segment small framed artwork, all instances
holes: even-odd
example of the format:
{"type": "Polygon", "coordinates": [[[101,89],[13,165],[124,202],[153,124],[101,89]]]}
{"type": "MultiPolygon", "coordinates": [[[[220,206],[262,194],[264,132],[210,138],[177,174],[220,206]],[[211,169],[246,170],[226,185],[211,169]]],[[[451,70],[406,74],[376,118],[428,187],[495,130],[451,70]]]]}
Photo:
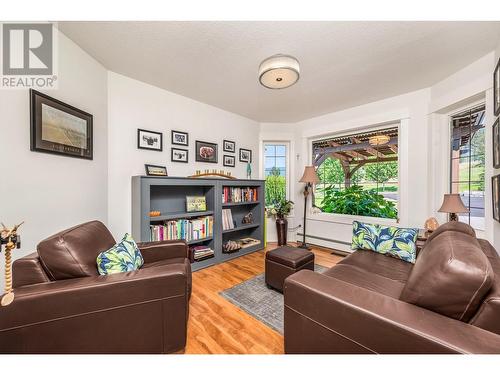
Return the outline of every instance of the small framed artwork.
{"type": "Polygon", "coordinates": [[[236,148],[235,147],[235,142],[227,140],[224,140],[223,143],[223,151],[226,152],[235,153],[236,148]]]}
{"type": "Polygon", "coordinates": [[[186,211],[189,212],[199,212],[206,211],[207,209],[206,204],[206,200],[205,196],[186,196],[186,211]]]}
{"type": "Polygon", "coordinates": [[[223,166],[231,167],[235,167],[235,157],[230,155],[223,155],[223,166]]]}
{"type": "Polygon", "coordinates": [[[32,89],[30,91],[30,118],[31,122],[30,135],[30,150],[32,151],[56,154],[60,155],[88,159],[93,160],[93,116],[90,114],[70,105],[32,89]]]}
{"type": "Polygon", "coordinates": [[[500,114],[500,57],[499,60],[495,68],[493,76],[494,85],[493,83],[494,108],[494,112],[495,116],[499,116],[500,114]]]}
{"type": "Polygon", "coordinates": [[[492,150],[493,156],[493,167],[496,168],[500,168],[500,133],[499,122],[499,118],[497,118],[493,125],[493,152],[492,150]]]}
{"type": "Polygon", "coordinates": [[[166,167],[165,166],[161,166],[155,165],[146,164],[145,167],[147,176],[168,176],[166,167]]]}
{"type": "Polygon", "coordinates": [[[164,135],[160,132],[156,132],[142,129],[138,129],[137,134],[137,147],[140,149],[150,150],[157,151],[163,151],[163,141],[162,136],[164,135]]]}
{"type": "Polygon", "coordinates": [[[189,138],[188,133],[174,130],[172,130],[171,133],[171,143],[174,145],[189,146],[189,138]]]}
{"type": "Polygon", "coordinates": [[[201,141],[196,141],[195,145],[196,155],[196,162],[218,163],[218,151],[217,149],[218,145],[214,143],[207,142],[201,141]]]}
{"type": "Polygon", "coordinates": [[[171,148],[171,161],[173,162],[177,162],[188,163],[188,150],[186,149],[171,148]]]}
{"type": "Polygon", "coordinates": [[[497,175],[492,177],[492,207],[494,221],[495,220],[500,222],[500,175],[497,175]]]}
{"type": "Polygon", "coordinates": [[[252,161],[252,151],[247,149],[244,149],[240,148],[239,153],[239,160],[240,162],[251,163],[252,161]]]}

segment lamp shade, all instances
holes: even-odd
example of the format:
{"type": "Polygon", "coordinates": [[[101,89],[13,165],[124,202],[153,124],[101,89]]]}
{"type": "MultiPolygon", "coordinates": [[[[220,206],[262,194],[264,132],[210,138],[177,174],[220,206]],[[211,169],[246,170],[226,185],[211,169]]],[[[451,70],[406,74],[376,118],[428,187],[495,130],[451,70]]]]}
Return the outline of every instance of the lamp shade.
{"type": "Polygon", "coordinates": [[[299,62],[294,57],[281,54],[277,54],[266,59],[262,62],[259,68],[259,80],[262,85],[270,89],[281,89],[286,88],[294,84],[298,81],[300,74],[299,62]]]}
{"type": "Polygon", "coordinates": [[[315,166],[306,166],[302,177],[299,181],[300,182],[315,184],[319,182],[321,182],[320,181],[315,170],[315,166]]]}
{"type": "Polygon", "coordinates": [[[465,207],[465,206],[462,201],[459,194],[445,194],[444,197],[442,205],[438,211],[438,212],[453,213],[466,213],[470,211],[465,207]]]}

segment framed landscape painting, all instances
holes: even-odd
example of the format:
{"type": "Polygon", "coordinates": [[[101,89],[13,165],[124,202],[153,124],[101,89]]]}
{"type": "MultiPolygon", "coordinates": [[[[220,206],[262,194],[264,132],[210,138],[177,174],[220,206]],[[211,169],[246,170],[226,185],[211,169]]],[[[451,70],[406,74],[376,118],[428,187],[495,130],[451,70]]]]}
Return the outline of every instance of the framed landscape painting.
{"type": "Polygon", "coordinates": [[[195,145],[196,155],[196,162],[218,163],[218,148],[217,150],[218,145],[214,143],[207,142],[201,141],[196,141],[195,145]]]}
{"type": "Polygon", "coordinates": [[[30,135],[30,151],[50,153],[93,160],[93,116],[90,114],[70,105],[35,90],[30,89],[30,118],[31,122],[30,135]]]}

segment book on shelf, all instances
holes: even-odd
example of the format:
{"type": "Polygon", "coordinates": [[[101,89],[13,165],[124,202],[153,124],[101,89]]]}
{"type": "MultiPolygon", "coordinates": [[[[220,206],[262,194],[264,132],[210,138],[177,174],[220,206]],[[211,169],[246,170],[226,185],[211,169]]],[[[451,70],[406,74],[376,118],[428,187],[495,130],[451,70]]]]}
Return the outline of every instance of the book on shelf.
{"type": "Polygon", "coordinates": [[[210,258],[214,256],[214,250],[209,247],[199,245],[201,246],[191,246],[189,249],[190,259],[193,263],[193,261],[198,261],[210,258]]]}
{"type": "Polygon", "coordinates": [[[205,216],[194,219],[183,219],[166,221],[161,225],[150,225],[151,241],[176,240],[176,239],[189,241],[198,240],[211,237],[213,236],[213,216],[205,216]]]}
{"type": "Polygon", "coordinates": [[[223,226],[223,230],[226,230],[235,228],[234,220],[233,219],[231,209],[223,209],[222,212],[222,218],[223,226]]]}
{"type": "Polygon", "coordinates": [[[231,187],[225,186],[227,187],[223,187],[222,199],[223,203],[235,203],[254,202],[258,202],[258,188],[254,187],[248,187],[244,188],[236,187],[231,187]]]}

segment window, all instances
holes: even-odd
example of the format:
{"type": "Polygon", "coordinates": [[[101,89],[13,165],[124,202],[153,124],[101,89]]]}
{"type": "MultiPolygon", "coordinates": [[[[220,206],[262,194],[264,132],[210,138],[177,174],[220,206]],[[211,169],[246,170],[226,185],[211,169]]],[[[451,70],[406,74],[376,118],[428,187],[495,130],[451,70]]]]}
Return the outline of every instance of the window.
{"type": "Polygon", "coordinates": [[[397,219],[398,187],[398,126],[393,127],[313,141],[313,161],[316,166],[320,183],[315,186],[313,204],[324,212],[397,219]]]}
{"type": "Polygon", "coordinates": [[[264,171],[266,183],[265,188],[265,198],[266,206],[272,205],[287,197],[288,193],[287,194],[288,152],[287,144],[281,143],[264,143],[264,171]]]}
{"type": "Polygon", "coordinates": [[[451,165],[450,169],[451,173],[451,192],[460,194],[463,203],[469,209],[468,213],[459,214],[459,220],[469,224],[477,229],[484,230],[484,218],[485,214],[484,209],[485,199],[484,195],[485,179],[485,107],[483,103],[482,105],[467,110],[451,117],[451,165]]]}

